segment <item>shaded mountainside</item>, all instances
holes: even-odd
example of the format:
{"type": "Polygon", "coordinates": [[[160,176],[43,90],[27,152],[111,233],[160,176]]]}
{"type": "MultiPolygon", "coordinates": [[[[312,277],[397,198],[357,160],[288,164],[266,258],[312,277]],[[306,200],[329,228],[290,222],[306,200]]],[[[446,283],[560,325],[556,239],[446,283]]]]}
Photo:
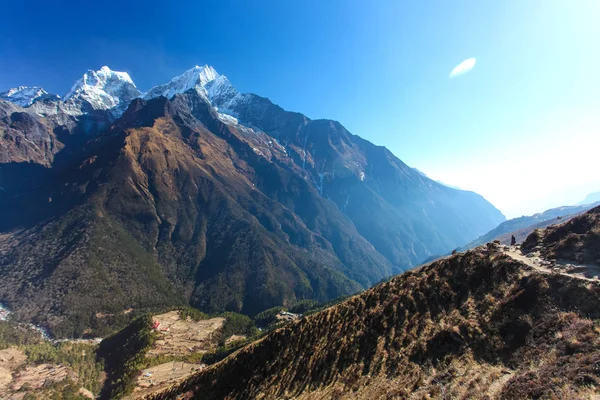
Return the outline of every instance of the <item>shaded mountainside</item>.
{"type": "MultiPolygon", "coordinates": [[[[595,321],[600,317],[600,285],[573,277],[547,273],[533,268],[510,257],[493,243],[462,254],[458,254],[404,274],[333,307],[280,329],[179,385],[155,395],[151,399],[169,399],[179,395],[204,399],[287,398],[313,399],[322,398],[475,398],[512,399],[535,398],[589,398],[600,391],[600,329],[595,321]]],[[[599,208],[547,232],[548,245],[559,244],[572,235],[582,235],[584,246],[596,246],[599,208]]]]}
{"type": "Polygon", "coordinates": [[[330,120],[311,120],[302,114],[286,111],[264,98],[251,94],[244,94],[244,101],[228,102],[229,95],[214,99],[217,106],[224,104],[231,113],[250,126],[258,127],[284,145],[290,157],[305,170],[301,172],[310,179],[319,190],[321,195],[333,201],[353,221],[360,233],[395,265],[417,265],[431,255],[444,253],[467,242],[472,238],[482,234],[506,219],[500,212],[476,193],[454,189],[434,181],[406,165],[383,146],[377,146],[349,132],[338,122],[330,120]]]}
{"type": "Polygon", "coordinates": [[[470,249],[499,239],[502,244],[510,244],[511,236],[515,235],[517,242],[521,242],[527,238],[535,229],[542,229],[554,224],[558,224],[583,213],[591,209],[600,203],[596,203],[579,206],[567,206],[550,209],[540,213],[529,216],[524,216],[508,220],[502,223],[492,230],[462,248],[465,249],[470,249]]]}
{"type": "Polygon", "coordinates": [[[588,212],[559,225],[548,228],[544,230],[536,230],[526,239],[522,245],[523,252],[530,252],[538,250],[544,258],[556,260],[573,262],[579,264],[600,266],[600,207],[596,207],[588,212]]]}
{"type": "Polygon", "coordinates": [[[272,306],[293,304],[305,298],[323,301],[355,292],[418,264],[426,257],[448,251],[497,225],[505,217],[479,195],[443,186],[412,170],[387,150],[349,133],[340,123],[327,120],[312,121],[301,114],[287,112],[262,97],[238,94],[224,77],[205,67],[197,67],[156,91],[168,93],[172,98],[146,96],[133,99],[122,114],[124,102],[141,94],[127,75],[109,70],[89,71],[64,101],[51,98],[33,99],[31,105],[23,108],[0,99],[0,297],[20,320],[35,321],[61,336],[99,335],[144,312],[187,303],[208,312],[231,310],[253,315],[272,306]],[[121,316],[130,307],[135,312],[121,316]]]}

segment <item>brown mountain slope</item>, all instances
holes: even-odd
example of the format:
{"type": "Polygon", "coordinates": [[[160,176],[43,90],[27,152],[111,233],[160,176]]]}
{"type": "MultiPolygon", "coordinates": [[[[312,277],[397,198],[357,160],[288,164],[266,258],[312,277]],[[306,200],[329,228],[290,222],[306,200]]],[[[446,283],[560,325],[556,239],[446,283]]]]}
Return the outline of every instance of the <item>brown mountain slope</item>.
{"type": "Polygon", "coordinates": [[[550,227],[544,230],[537,230],[530,235],[523,243],[522,248],[524,252],[531,252],[537,250],[541,250],[541,255],[547,258],[562,261],[568,261],[580,264],[588,264],[600,266],[600,207],[597,207],[584,214],[562,224],[550,227]]]}
{"type": "MultiPolygon", "coordinates": [[[[107,111],[96,111],[75,117],[67,114],[53,100],[42,100],[27,108],[23,108],[10,102],[0,99],[0,165],[12,163],[31,163],[47,167],[63,163],[65,159],[71,160],[81,144],[90,137],[107,128],[114,119],[107,111]],[[57,155],[59,160],[54,160],[57,155]]],[[[4,186],[2,170],[0,168],[0,186],[4,186]]]]}
{"type": "Polygon", "coordinates": [[[50,166],[54,154],[64,147],[56,138],[50,127],[46,125],[33,115],[28,113],[22,108],[14,104],[0,100],[0,150],[0,163],[17,162],[27,162],[32,161],[45,166],[50,166]]]}
{"type": "Polygon", "coordinates": [[[600,287],[596,284],[564,276],[542,273],[514,260],[491,244],[486,248],[480,248],[437,261],[418,270],[407,272],[343,303],[276,331],[180,385],[151,398],[166,399],[182,395],[205,399],[346,398],[350,399],[401,398],[517,399],[534,398],[586,398],[600,391],[600,329],[594,320],[600,318],[600,287]]]}
{"type": "Polygon", "coordinates": [[[287,304],[306,298],[325,300],[354,292],[391,274],[391,266],[356,230],[334,205],[319,196],[314,188],[277,165],[260,159],[245,161],[238,153],[252,151],[243,134],[220,122],[212,111],[196,97],[171,101],[161,98],[146,102],[139,100],[107,132],[88,143],[76,165],[56,172],[20,198],[6,198],[14,203],[28,201],[31,205],[21,211],[42,221],[28,228],[14,230],[0,238],[0,295],[19,319],[36,321],[61,336],[102,335],[112,324],[97,318],[98,314],[117,314],[132,307],[135,315],[150,309],[158,310],[187,302],[208,312],[232,310],[253,314],[276,305],[287,304]],[[279,180],[293,202],[287,207],[258,191],[249,177],[259,180],[267,173],[270,181],[279,180]]]}
{"type": "Polygon", "coordinates": [[[352,135],[337,121],[311,120],[300,114],[286,112],[266,99],[238,93],[220,77],[220,90],[213,91],[201,80],[203,68],[197,67],[174,79],[188,82],[163,97],[131,100],[132,83],[127,81],[118,110],[92,107],[76,100],[41,99],[24,108],[0,101],[0,300],[22,321],[35,321],[61,336],[102,334],[125,322],[123,317],[100,319],[96,315],[118,315],[133,307],[132,315],[187,303],[210,313],[228,310],[254,314],[272,306],[289,305],[303,299],[326,300],[358,291],[413,266],[429,255],[451,250],[504,219],[500,212],[477,194],[448,188],[414,171],[386,149],[352,135]],[[234,110],[219,106],[218,93],[236,97],[234,110]]]}

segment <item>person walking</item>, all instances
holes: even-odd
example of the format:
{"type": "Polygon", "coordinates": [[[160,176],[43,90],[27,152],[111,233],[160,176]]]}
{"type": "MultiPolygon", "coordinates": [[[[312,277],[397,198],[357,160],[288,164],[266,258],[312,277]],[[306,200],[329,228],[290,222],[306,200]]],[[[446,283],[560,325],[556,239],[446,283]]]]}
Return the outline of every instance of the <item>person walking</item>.
{"type": "Polygon", "coordinates": [[[511,246],[515,246],[516,244],[516,239],[514,235],[512,235],[511,238],[511,246]]]}

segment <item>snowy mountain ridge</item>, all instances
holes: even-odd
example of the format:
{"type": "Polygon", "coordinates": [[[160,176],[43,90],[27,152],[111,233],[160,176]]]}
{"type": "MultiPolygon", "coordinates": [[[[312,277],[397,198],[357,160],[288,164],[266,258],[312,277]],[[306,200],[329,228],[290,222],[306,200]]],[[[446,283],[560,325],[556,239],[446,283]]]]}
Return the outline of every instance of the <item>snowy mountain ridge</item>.
{"type": "MultiPolygon", "coordinates": [[[[153,87],[145,94],[138,89],[128,73],[111,70],[107,65],[96,71],[88,70],[72,87],[66,94],[62,100],[62,110],[69,115],[79,115],[86,114],[95,110],[110,110],[115,117],[119,117],[125,110],[134,98],[143,98],[147,100],[162,96],[169,98],[193,89],[210,102],[220,113],[237,117],[232,111],[238,103],[247,99],[248,95],[239,93],[232,85],[226,76],[219,74],[211,65],[196,66],[173,78],[167,83],[153,87]]],[[[57,102],[61,101],[59,96],[48,94],[42,87],[31,87],[21,86],[0,94],[1,99],[29,108],[37,99],[50,99],[57,102]]]]}
{"type": "Polygon", "coordinates": [[[176,94],[183,93],[188,90],[192,89],[196,89],[205,97],[207,97],[207,92],[205,88],[208,83],[213,81],[220,76],[214,68],[207,65],[203,66],[196,66],[186,71],[182,74],[171,79],[168,83],[156,86],[149,90],[144,96],[145,99],[152,99],[161,96],[171,98],[176,94]]]}
{"type": "Polygon", "coordinates": [[[152,99],[161,96],[171,98],[177,94],[183,93],[191,89],[195,89],[202,97],[206,99],[217,109],[220,114],[224,114],[237,117],[232,111],[236,103],[244,100],[246,95],[239,93],[232,85],[226,76],[220,74],[211,66],[206,65],[202,66],[196,66],[175,77],[165,84],[157,86],[149,90],[144,96],[145,99],[152,99]]]}
{"type": "Polygon", "coordinates": [[[61,98],[59,96],[46,92],[43,88],[39,87],[20,86],[18,87],[9,89],[8,91],[0,93],[0,98],[4,100],[9,101],[18,105],[22,107],[26,107],[32,105],[36,101],[42,99],[47,99],[58,100],[61,98]]]}

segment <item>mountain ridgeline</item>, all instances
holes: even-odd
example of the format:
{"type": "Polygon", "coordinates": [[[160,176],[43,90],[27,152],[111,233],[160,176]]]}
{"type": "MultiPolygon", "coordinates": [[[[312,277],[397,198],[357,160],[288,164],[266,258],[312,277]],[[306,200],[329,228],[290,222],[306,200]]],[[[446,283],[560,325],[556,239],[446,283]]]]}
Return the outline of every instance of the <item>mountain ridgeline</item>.
{"type": "Polygon", "coordinates": [[[424,177],[388,151],[348,132],[340,123],[328,120],[312,120],[299,113],[288,112],[260,96],[238,93],[224,76],[207,66],[195,68],[143,94],[126,74],[105,68],[87,72],[61,100],[39,88],[19,88],[3,93],[0,102],[0,298],[19,318],[43,325],[59,336],[101,335],[127,319],[147,311],[187,304],[208,312],[232,310],[252,315],[275,305],[290,305],[302,299],[326,300],[359,291],[387,277],[413,267],[431,255],[445,253],[478,237],[505,220],[502,214],[478,194],[448,187],[424,177]]]}

